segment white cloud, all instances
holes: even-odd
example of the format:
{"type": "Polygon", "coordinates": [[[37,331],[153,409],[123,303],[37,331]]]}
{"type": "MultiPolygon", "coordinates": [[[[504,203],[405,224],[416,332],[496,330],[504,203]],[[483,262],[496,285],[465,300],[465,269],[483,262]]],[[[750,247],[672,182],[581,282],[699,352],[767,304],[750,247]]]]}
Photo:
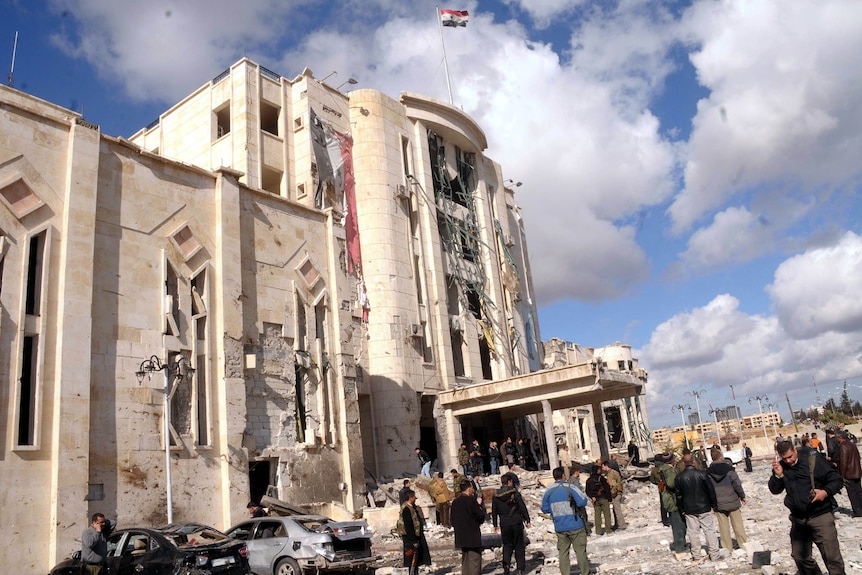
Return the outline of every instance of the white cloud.
{"type": "Polygon", "coordinates": [[[714,395],[726,395],[729,386],[734,384],[737,396],[744,398],[753,394],[790,392],[807,389],[813,381],[835,381],[862,375],[862,300],[857,295],[862,292],[862,237],[848,232],[839,242],[829,247],[817,248],[785,260],[776,270],[773,284],[766,288],[776,307],[774,315],[750,314],[741,311],[738,298],[727,294],[719,295],[706,305],[674,316],[655,328],[647,345],[639,352],[641,365],[650,371],[648,391],[651,412],[660,414],[665,421],[671,406],[681,402],[684,392],[704,387],[714,395]]]}
{"type": "Polygon", "coordinates": [[[586,0],[501,0],[504,4],[517,6],[522,10],[528,13],[535,23],[537,27],[543,28],[549,25],[553,19],[564,15],[572,11],[577,7],[585,3],[586,0]]]}
{"type": "Polygon", "coordinates": [[[781,192],[805,198],[816,194],[859,184],[860,172],[857,159],[862,155],[862,110],[857,104],[862,98],[862,67],[858,66],[856,54],[862,52],[862,4],[842,0],[788,3],[777,0],[764,0],[753,3],[723,2],[698,2],[689,9],[683,22],[690,41],[699,48],[690,56],[700,80],[712,93],[699,103],[685,168],[685,187],[669,209],[677,232],[685,231],[705,214],[741,193],[781,192]]]}
{"type": "Polygon", "coordinates": [[[853,333],[862,331],[862,243],[862,237],[848,232],[837,245],[812,250],[789,259],[778,266],[773,284],[767,287],[767,291],[776,303],[778,317],[785,330],[796,339],[809,339],[825,332],[853,333]]]}
{"type": "Polygon", "coordinates": [[[743,207],[735,207],[716,214],[711,226],[697,230],[689,239],[688,248],[681,256],[682,260],[697,267],[713,267],[732,262],[748,261],[766,252],[771,251],[774,246],[774,228],[763,218],[743,207]]]}
{"type": "Polygon", "coordinates": [[[51,0],[56,11],[68,14],[77,24],[78,28],[67,28],[55,34],[52,39],[57,46],[71,56],[84,59],[96,69],[102,78],[121,86],[127,97],[140,101],[158,100],[175,102],[222,71],[226,66],[247,52],[254,53],[263,45],[274,42],[291,29],[287,24],[287,16],[311,1],[286,3],[276,0],[247,0],[240,2],[229,0],[156,0],[144,2],[105,0],[51,0]]]}

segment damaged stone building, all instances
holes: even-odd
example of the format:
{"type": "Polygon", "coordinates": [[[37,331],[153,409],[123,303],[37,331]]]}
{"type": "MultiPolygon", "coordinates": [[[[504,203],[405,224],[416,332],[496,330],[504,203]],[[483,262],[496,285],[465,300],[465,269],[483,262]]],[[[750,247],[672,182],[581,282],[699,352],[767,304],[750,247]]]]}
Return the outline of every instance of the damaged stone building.
{"type": "MultiPolygon", "coordinates": [[[[370,88],[343,94],[305,71],[290,80],[243,58],[127,139],[106,135],[79,114],[0,85],[0,406],[0,477],[10,541],[0,554],[0,562],[42,571],[73,550],[90,513],[100,511],[128,526],[190,520],[225,528],[244,516],[247,499],[258,499],[271,485],[277,497],[300,504],[335,503],[352,512],[368,504],[365,475],[390,476],[418,469],[414,448],[422,445],[443,468],[454,466],[460,442],[541,433],[547,446],[556,443],[552,413],[611,402],[636,396],[624,435],[646,422],[642,402],[646,374],[591,357],[584,361],[563,350],[551,363],[541,345],[521,214],[499,165],[483,154],[488,145],[481,127],[456,107],[420,95],[403,92],[398,101],[370,88]]],[[[607,452],[605,415],[590,420],[592,450],[607,452]]]]}

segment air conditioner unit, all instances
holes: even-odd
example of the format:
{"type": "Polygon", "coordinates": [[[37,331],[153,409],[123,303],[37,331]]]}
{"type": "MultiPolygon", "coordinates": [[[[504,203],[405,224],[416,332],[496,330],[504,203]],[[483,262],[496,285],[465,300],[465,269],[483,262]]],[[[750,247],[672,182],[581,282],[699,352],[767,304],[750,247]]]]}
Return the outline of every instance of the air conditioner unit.
{"type": "Polygon", "coordinates": [[[405,199],[409,197],[409,192],[408,187],[402,184],[396,185],[395,194],[396,199],[405,199]]]}
{"type": "Polygon", "coordinates": [[[408,330],[410,337],[421,337],[423,334],[422,325],[414,323],[410,325],[408,330]]]}
{"type": "Polygon", "coordinates": [[[513,235],[511,234],[504,234],[503,238],[504,242],[504,243],[507,247],[511,247],[515,245],[515,239],[513,235]]]}

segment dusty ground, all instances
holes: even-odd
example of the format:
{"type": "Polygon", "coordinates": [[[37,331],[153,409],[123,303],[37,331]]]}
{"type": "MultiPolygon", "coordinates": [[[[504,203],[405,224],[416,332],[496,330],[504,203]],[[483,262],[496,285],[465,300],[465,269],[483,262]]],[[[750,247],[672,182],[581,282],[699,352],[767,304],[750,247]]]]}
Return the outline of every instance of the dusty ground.
{"type": "MultiPolygon", "coordinates": [[[[755,460],[753,473],[745,473],[741,464],[738,471],[748,498],[747,504],[742,509],[745,527],[749,540],[745,549],[735,549],[732,555],[718,562],[703,562],[695,566],[687,554],[678,560],[668,547],[672,537],[671,528],[662,526],[659,513],[657,488],[648,482],[631,479],[627,480],[624,509],[629,529],[600,537],[594,535],[589,538],[587,550],[592,567],[597,573],[606,574],[648,573],[653,574],[690,573],[731,575],[796,573],[795,565],[789,555],[789,523],[782,496],[774,496],[768,491],[767,482],[771,470],[770,459],[755,460]],[[771,551],[771,565],[761,568],[751,568],[752,553],[759,550],[771,551]]],[[[552,521],[538,515],[544,488],[538,480],[550,478],[550,472],[520,472],[523,494],[532,518],[532,525],[528,532],[531,543],[527,549],[527,567],[530,574],[558,574],[556,542],[552,521]]],[[[862,573],[862,519],[850,517],[849,500],[843,492],[836,497],[840,508],[835,517],[847,573],[862,573]]],[[[427,536],[434,565],[422,572],[437,575],[460,573],[460,553],[453,548],[452,532],[433,525],[428,525],[427,536]]],[[[383,557],[377,575],[387,575],[400,565],[401,544],[399,539],[388,534],[377,534],[374,540],[375,551],[383,557]]],[[[501,551],[497,549],[483,554],[483,574],[502,574],[501,551]]],[[[483,487],[498,487],[498,476],[483,479],[483,487]]],[[[419,502],[429,501],[420,481],[418,486],[419,502]]],[[[490,519],[483,527],[483,532],[493,533],[490,519]]],[[[576,563],[571,573],[579,573],[576,563]]],[[[822,565],[816,547],[814,554],[822,565]]]]}

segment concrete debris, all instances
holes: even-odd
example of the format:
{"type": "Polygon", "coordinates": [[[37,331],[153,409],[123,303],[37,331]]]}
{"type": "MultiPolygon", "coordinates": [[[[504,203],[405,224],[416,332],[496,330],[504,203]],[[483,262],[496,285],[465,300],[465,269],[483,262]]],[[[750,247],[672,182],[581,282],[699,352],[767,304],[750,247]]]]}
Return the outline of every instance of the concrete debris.
{"type": "MultiPolygon", "coordinates": [[[[587,549],[592,569],[600,575],[685,573],[735,575],[772,575],[797,572],[789,548],[789,523],[782,496],[774,496],[768,491],[767,482],[771,470],[770,461],[755,461],[753,473],[745,473],[740,465],[738,471],[748,498],[742,509],[744,525],[749,541],[729,554],[724,549],[720,560],[712,562],[705,555],[695,562],[689,552],[674,554],[670,548],[672,537],[671,529],[662,525],[658,505],[659,498],[656,486],[641,480],[643,469],[625,468],[627,478],[623,509],[629,527],[603,536],[590,535],[587,549]],[[770,564],[753,566],[755,553],[762,557],[770,551],[770,564]]],[[[553,482],[549,471],[535,472],[516,470],[521,482],[521,491],[530,513],[531,525],[526,531],[530,542],[527,548],[527,574],[554,575],[559,573],[559,560],[552,520],[540,513],[541,500],[547,485],[553,482]]],[[[438,575],[460,573],[460,551],[454,548],[453,531],[435,524],[434,507],[428,494],[428,478],[411,476],[411,485],[417,494],[417,501],[429,519],[426,532],[433,564],[420,573],[438,575]]],[[[862,564],[862,520],[852,518],[846,493],[836,496],[839,507],[836,518],[842,553],[848,568],[862,564]]],[[[397,575],[401,559],[401,541],[386,528],[375,526],[374,549],[381,559],[377,575],[397,575]]],[[[490,515],[490,498],[499,485],[499,475],[480,478],[490,516],[481,530],[486,534],[494,533],[490,515]]],[[[483,553],[483,575],[503,573],[501,548],[483,553]]],[[[385,507],[397,508],[397,492],[402,486],[403,478],[374,487],[384,493],[385,507]]],[[[825,573],[822,561],[815,546],[814,556],[825,573]]],[[[579,573],[572,553],[572,574],[579,573]]],[[[451,477],[446,473],[446,479],[451,489],[451,477]]],[[[582,487],[587,478],[584,473],[581,477],[582,487]]],[[[593,513],[591,506],[588,511],[592,523],[593,513]]]]}

